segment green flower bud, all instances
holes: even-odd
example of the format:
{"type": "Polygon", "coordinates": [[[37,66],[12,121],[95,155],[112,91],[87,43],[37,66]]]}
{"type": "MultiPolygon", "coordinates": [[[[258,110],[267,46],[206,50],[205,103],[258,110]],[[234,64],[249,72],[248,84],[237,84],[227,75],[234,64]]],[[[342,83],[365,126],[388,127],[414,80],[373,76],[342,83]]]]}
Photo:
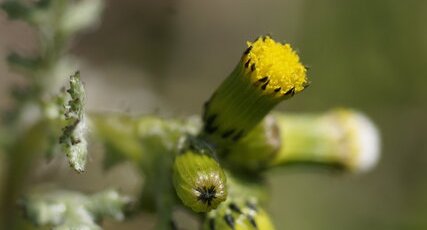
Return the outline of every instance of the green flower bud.
{"type": "Polygon", "coordinates": [[[281,142],[279,130],[275,117],[269,114],[266,118],[244,137],[224,152],[223,156],[224,160],[234,171],[255,172],[265,169],[268,167],[280,148],[281,142]]]}
{"type": "Polygon", "coordinates": [[[275,114],[277,120],[279,125],[282,145],[277,155],[272,164],[277,165],[295,163],[320,163],[318,164],[337,166],[355,172],[361,172],[368,171],[376,165],[380,154],[380,136],[377,129],[370,119],[361,113],[346,109],[339,109],[323,114],[307,114],[291,115],[275,114]]]}
{"type": "Polygon", "coordinates": [[[200,146],[191,145],[189,149],[176,156],[173,167],[173,182],[177,194],[185,206],[189,207],[196,212],[207,212],[217,207],[221,202],[225,201],[227,196],[226,181],[226,177],[221,167],[213,157],[213,152],[208,147],[204,148],[199,148],[200,146]]]}
{"type": "Polygon", "coordinates": [[[251,198],[247,199],[241,198],[231,199],[230,197],[229,201],[223,203],[215,210],[209,212],[205,220],[203,227],[204,230],[274,230],[274,227],[267,213],[257,204],[256,199],[251,198]]]}
{"type": "Polygon", "coordinates": [[[244,54],[232,73],[223,82],[205,105],[203,117],[204,126],[203,131],[205,136],[211,141],[218,144],[234,142],[243,137],[264,118],[267,113],[280,102],[285,99],[289,98],[302,91],[308,84],[305,67],[300,63],[298,55],[292,49],[289,44],[282,44],[273,40],[269,36],[259,38],[254,42],[247,42],[248,47],[244,54]]]}

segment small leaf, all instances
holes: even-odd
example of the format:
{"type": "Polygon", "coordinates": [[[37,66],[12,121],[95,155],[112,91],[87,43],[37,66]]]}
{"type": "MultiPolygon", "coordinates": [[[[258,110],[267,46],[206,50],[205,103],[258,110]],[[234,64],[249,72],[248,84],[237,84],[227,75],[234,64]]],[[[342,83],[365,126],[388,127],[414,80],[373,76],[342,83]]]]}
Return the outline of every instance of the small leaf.
{"type": "Polygon", "coordinates": [[[85,90],[81,81],[79,72],[77,72],[70,77],[70,88],[66,91],[70,96],[70,100],[64,105],[65,109],[65,114],[64,114],[67,125],[63,128],[63,132],[59,139],[59,141],[62,145],[63,150],[68,158],[71,167],[72,167],[79,172],[84,172],[87,159],[87,142],[86,140],[87,126],[85,114],[85,90]]]}

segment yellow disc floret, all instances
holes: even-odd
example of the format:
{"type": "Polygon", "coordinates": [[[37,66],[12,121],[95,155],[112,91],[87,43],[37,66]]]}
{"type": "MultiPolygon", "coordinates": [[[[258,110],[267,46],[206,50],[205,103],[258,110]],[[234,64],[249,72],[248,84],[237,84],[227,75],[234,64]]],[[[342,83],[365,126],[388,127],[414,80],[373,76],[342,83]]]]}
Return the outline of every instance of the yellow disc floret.
{"type": "Polygon", "coordinates": [[[273,40],[268,35],[257,39],[255,42],[247,42],[248,47],[243,58],[243,62],[246,68],[250,73],[252,82],[267,93],[274,94],[278,96],[283,95],[290,95],[290,96],[301,91],[308,85],[308,81],[306,77],[306,69],[303,64],[300,63],[299,57],[289,44],[282,44],[273,40]]]}

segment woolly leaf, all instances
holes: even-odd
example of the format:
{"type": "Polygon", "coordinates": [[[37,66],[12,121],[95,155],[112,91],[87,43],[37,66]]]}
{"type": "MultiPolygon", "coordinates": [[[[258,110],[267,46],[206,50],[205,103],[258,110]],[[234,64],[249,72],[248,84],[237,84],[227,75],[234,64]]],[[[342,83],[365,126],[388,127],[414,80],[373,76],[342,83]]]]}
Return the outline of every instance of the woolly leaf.
{"type": "Polygon", "coordinates": [[[53,230],[68,229],[78,229],[97,230],[102,228],[98,224],[104,217],[109,217],[119,221],[124,220],[124,213],[129,205],[131,200],[127,197],[121,195],[117,192],[113,190],[109,190],[97,193],[91,196],[76,192],[60,190],[58,191],[36,191],[28,195],[21,200],[20,204],[23,209],[25,217],[36,225],[41,225],[52,226],[53,230]]]}
{"type": "Polygon", "coordinates": [[[84,172],[87,159],[87,145],[86,136],[87,128],[84,104],[85,106],[85,90],[81,81],[79,72],[77,72],[70,77],[70,86],[67,92],[70,96],[70,100],[64,105],[65,109],[65,113],[64,114],[67,125],[63,128],[63,132],[59,140],[72,168],[79,172],[84,172]]]}

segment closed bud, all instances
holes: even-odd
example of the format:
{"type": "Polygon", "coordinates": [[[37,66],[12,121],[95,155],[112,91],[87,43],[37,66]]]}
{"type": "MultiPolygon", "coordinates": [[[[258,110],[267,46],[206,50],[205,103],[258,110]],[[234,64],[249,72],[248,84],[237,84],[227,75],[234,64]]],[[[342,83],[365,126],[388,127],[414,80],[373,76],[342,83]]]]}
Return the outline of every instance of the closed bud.
{"type": "Polygon", "coordinates": [[[177,194],[185,206],[189,207],[196,212],[207,212],[217,207],[222,202],[226,200],[227,196],[226,177],[220,165],[213,157],[213,152],[207,147],[200,148],[200,146],[191,145],[188,149],[176,156],[173,167],[173,183],[177,194]]]}
{"type": "Polygon", "coordinates": [[[274,230],[274,227],[268,215],[257,203],[256,199],[250,198],[238,198],[234,199],[230,198],[229,200],[221,204],[217,209],[210,212],[207,216],[204,223],[203,228],[205,230],[274,230]]]}
{"type": "Polygon", "coordinates": [[[364,172],[373,168],[376,164],[380,155],[380,135],[377,128],[369,118],[362,113],[346,109],[339,109],[323,114],[307,114],[291,115],[275,114],[277,120],[279,125],[282,145],[272,165],[295,163],[319,163],[325,165],[337,166],[353,172],[364,172]]]}

